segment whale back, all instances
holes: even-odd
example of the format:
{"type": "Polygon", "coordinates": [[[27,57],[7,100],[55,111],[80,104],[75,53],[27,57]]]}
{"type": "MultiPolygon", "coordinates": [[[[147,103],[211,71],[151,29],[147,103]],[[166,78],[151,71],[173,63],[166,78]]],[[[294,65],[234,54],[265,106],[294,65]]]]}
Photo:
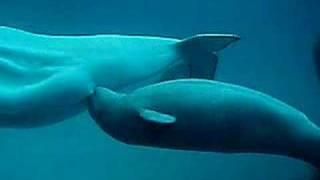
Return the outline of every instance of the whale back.
{"type": "Polygon", "coordinates": [[[114,34],[102,35],[85,35],[73,36],[37,34],[7,27],[0,27],[0,83],[8,85],[13,82],[19,82],[18,86],[24,84],[34,84],[46,79],[60,71],[80,65],[86,64],[85,66],[94,62],[112,61],[111,64],[118,63],[122,63],[116,68],[131,67],[129,72],[137,75],[137,77],[132,79],[133,84],[138,84],[138,88],[143,84],[149,84],[167,80],[171,80],[183,78],[195,78],[214,79],[218,59],[217,52],[226,47],[233,42],[239,39],[237,35],[219,34],[206,34],[198,35],[181,40],[172,38],[146,36],[132,35],[118,35],[114,34]]]}

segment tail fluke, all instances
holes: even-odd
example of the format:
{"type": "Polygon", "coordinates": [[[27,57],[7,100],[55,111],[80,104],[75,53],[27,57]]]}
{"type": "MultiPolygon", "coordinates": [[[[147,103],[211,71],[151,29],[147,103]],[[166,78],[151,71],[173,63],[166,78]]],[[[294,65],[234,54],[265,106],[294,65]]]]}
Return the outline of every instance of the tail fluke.
{"type": "Polygon", "coordinates": [[[240,36],[232,34],[199,34],[182,40],[183,41],[180,41],[178,47],[179,45],[182,50],[193,50],[197,49],[201,51],[213,52],[217,52],[225,48],[234,42],[240,40],[240,36]]]}
{"type": "Polygon", "coordinates": [[[200,35],[193,36],[185,39],[181,41],[177,44],[178,50],[188,65],[190,73],[190,77],[193,78],[214,79],[218,61],[217,52],[225,48],[234,42],[238,41],[241,38],[237,35],[231,34],[198,34],[200,35]]]}

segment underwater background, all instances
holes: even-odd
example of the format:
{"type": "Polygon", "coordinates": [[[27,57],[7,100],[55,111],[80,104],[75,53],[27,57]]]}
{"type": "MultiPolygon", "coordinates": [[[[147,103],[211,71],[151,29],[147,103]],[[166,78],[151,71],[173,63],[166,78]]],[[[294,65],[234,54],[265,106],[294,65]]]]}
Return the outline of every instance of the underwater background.
{"type": "MultiPolygon", "coordinates": [[[[243,85],[269,94],[293,106],[307,114],[316,124],[320,126],[320,82],[317,78],[312,53],[314,43],[320,32],[320,0],[314,0],[202,0],[160,0],[156,1],[140,0],[113,1],[109,0],[33,0],[24,1],[17,0],[0,0],[0,25],[14,27],[37,33],[56,34],[69,34],[69,35],[107,33],[153,35],[182,38],[199,33],[235,33],[243,37],[240,41],[220,53],[217,80],[243,85]]],[[[268,155],[233,155],[165,150],[127,146],[111,139],[85,114],[52,126],[25,130],[0,129],[0,179],[7,180],[89,180],[93,179],[146,180],[150,179],[157,180],[167,179],[182,180],[240,180],[255,179],[260,180],[281,179],[309,179],[313,171],[309,165],[301,161],[268,155]]]]}

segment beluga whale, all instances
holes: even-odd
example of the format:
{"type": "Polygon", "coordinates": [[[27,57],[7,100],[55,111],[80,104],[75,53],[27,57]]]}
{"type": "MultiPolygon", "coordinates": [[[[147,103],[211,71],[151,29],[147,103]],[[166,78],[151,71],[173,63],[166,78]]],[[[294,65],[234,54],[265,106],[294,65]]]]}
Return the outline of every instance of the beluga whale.
{"type": "Polygon", "coordinates": [[[241,86],[216,81],[196,79],[180,79],[155,84],[140,88],[128,94],[118,93],[106,88],[96,88],[94,93],[88,98],[89,112],[101,129],[115,139],[126,144],[132,145],[181,150],[210,152],[233,153],[247,153],[270,154],[284,156],[302,160],[319,169],[320,163],[320,130],[304,113],[281,101],[263,93],[241,86]]]}
{"type": "Polygon", "coordinates": [[[190,77],[210,79],[214,79],[217,62],[217,52],[238,40],[239,36],[232,34],[200,34],[184,39],[135,35],[127,35],[105,34],[73,36],[38,34],[8,27],[0,27],[0,127],[13,128],[22,128],[39,127],[60,122],[87,110],[86,100],[96,86],[104,87],[120,92],[129,92],[137,88],[150,84],[172,79],[186,78],[190,77]]]}

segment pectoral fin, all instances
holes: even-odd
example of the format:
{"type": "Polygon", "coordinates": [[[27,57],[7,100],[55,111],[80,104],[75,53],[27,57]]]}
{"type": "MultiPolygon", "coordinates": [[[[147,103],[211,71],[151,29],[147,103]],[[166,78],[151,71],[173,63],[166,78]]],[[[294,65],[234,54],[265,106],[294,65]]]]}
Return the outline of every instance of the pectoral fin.
{"type": "Polygon", "coordinates": [[[149,123],[155,124],[158,125],[170,125],[175,123],[176,122],[176,118],[173,116],[159,112],[147,109],[142,109],[140,112],[140,117],[145,121],[149,123]]]}

